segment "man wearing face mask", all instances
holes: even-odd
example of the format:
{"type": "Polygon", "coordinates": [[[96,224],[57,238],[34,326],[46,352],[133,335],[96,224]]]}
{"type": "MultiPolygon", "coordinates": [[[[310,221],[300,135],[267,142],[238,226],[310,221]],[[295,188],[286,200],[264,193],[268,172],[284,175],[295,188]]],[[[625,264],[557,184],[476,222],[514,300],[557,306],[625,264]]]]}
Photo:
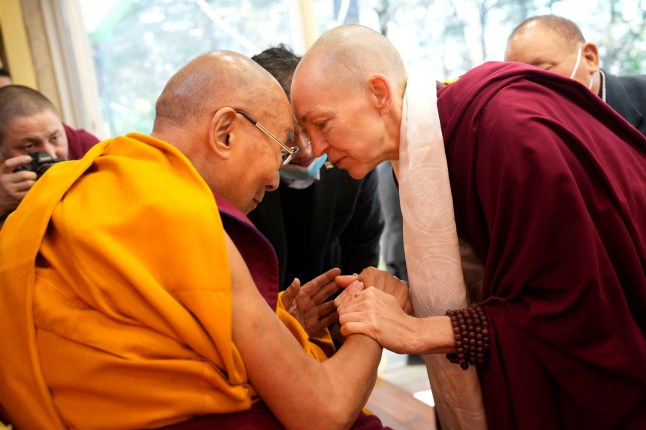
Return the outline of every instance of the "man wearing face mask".
{"type": "Polygon", "coordinates": [[[633,126],[646,136],[646,75],[620,77],[612,75],[599,67],[599,58],[597,46],[591,42],[586,42],[581,31],[575,23],[558,15],[533,16],[519,24],[510,35],[504,61],[515,61],[530,64],[575,79],[592,90],[633,126]]]}
{"type": "MultiPolygon", "coordinates": [[[[248,216],[275,248],[278,257],[281,290],[286,289],[295,278],[309,280],[331,268],[338,267],[345,273],[359,273],[367,266],[377,266],[379,262],[379,243],[384,224],[380,207],[377,187],[378,179],[376,170],[370,173],[362,180],[351,179],[348,173],[325,162],[325,156],[314,158],[307,135],[296,128],[296,141],[301,149],[291,162],[291,166],[281,169],[281,185],[277,191],[267,194],[260,205],[248,216]]],[[[267,49],[251,58],[277,78],[289,98],[293,72],[301,59],[282,44],[277,47],[267,49]]]]}

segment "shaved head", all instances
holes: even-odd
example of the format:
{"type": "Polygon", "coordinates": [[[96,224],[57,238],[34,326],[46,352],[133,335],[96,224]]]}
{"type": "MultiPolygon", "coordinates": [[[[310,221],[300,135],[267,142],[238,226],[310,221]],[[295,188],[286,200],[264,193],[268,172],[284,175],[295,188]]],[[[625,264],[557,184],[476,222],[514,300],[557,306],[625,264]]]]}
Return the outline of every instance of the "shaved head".
{"type": "MultiPolygon", "coordinates": [[[[286,97],[279,84],[268,72],[244,55],[229,51],[218,51],[203,54],[195,58],[176,73],[168,82],[157,101],[156,110],[155,129],[168,125],[179,126],[202,123],[210,118],[218,108],[228,106],[247,110],[254,105],[267,108],[262,113],[271,114],[271,106],[276,103],[283,103],[286,97]]],[[[258,112],[257,107],[253,112],[258,112]]]]}
{"type": "Polygon", "coordinates": [[[553,15],[544,15],[529,18],[517,26],[509,36],[504,60],[525,63],[578,81],[598,94],[600,85],[598,49],[594,43],[586,41],[579,27],[573,22],[565,18],[553,15]]]}
{"type": "Polygon", "coordinates": [[[293,76],[291,98],[297,120],[307,132],[315,155],[327,154],[329,160],[347,171],[354,178],[362,178],[384,160],[397,159],[402,105],[407,79],[407,75],[403,61],[396,48],[386,37],[371,29],[358,25],[346,25],[332,29],[320,37],[302,58],[293,76]]]}
{"type": "Polygon", "coordinates": [[[320,75],[327,78],[331,84],[338,85],[342,83],[351,86],[361,85],[371,74],[382,74],[391,80],[398,88],[402,94],[407,77],[403,61],[398,51],[388,39],[379,33],[369,28],[358,25],[346,25],[334,28],[322,35],[306,53],[297,68],[308,68],[314,63],[320,75]]]}
{"type": "Polygon", "coordinates": [[[19,117],[32,117],[45,111],[50,111],[57,116],[59,116],[56,108],[50,100],[46,98],[43,94],[33,89],[19,85],[11,85],[0,88],[0,143],[7,132],[7,128],[11,119],[19,117]]]}
{"type": "Polygon", "coordinates": [[[280,85],[272,75],[248,57],[231,51],[214,51],[196,57],[178,71],[167,83],[156,103],[156,116],[152,136],[171,144],[186,156],[211,189],[228,200],[246,214],[262,200],[265,192],[276,189],[279,182],[278,170],[281,166],[283,146],[290,146],[294,135],[292,110],[287,96],[280,85]]]}
{"type": "Polygon", "coordinates": [[[579,43],[584,43],[585,39],[579,27],[573,22],[565,18],[554,15],[544,15],[529,18],[524,21],[513,30],[509,37],[508,44],[515,38],[520,38],[527,31],[540,26],[543,30],[548,31],[560,37],[566,44],[571,45],[575,50],[579,43]]]}

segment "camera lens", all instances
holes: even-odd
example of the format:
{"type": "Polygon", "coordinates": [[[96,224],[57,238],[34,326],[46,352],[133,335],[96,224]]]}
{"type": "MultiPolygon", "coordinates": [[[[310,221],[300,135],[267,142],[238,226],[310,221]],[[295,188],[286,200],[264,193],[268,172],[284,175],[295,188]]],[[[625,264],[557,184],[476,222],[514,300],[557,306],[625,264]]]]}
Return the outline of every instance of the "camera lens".
{"type": "Polygon", "coordinates": [[[37,174],[37,178],[39,178],[55,163],[47,163],[39,165],[35,171],[37,174]]]}

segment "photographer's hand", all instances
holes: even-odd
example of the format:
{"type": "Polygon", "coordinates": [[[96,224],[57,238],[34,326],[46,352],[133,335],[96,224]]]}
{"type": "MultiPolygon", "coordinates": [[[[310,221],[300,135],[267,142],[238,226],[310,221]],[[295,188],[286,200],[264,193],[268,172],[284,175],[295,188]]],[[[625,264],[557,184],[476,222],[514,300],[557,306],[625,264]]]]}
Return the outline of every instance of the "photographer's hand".
{"type": "Polygon", "coordinates": [[[18,205],[27,192],[34,184],[37,178],[36,172],[26,171],[12,172],[16,167],[30,163],[32,158],[28,155],[21,155],[5,160],[2,164],[0,171],[0,216],[5,216],[14,210],[18,205]]]}

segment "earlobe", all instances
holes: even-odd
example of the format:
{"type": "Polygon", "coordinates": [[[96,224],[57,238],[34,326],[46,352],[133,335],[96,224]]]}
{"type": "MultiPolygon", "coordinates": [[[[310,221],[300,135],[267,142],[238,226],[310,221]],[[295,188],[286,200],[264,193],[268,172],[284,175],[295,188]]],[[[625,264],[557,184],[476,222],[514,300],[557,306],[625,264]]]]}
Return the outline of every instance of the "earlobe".
{"type": "Polygon", "coordinates": [[[385,115],[389,112],[392,105],[392,91],[390,83],[386,77],[382,75],[373,75],[369,81],[369,89],[375,99],[375,106],[381,115],[385,115]]]}
{"type": "Polygon", "coordinates": [[[583,45],[582,51],[583,51],[582,55],[585,60],[587,69],[590,74],[594,73],[598,71],[599,67],[599,59],[598,50],[595,44],[591,42],[588,42],[583,45]]]}
{"type": "Polygon", "coordinates": [[[231,144],[231,135],[233,132],[234,122],[236,115],[235,111],[231,108],[227,107],[226,108],[222,108],[215,112],[210,122],[209,135],[209,144],[212,151],[222,158],[227,158],[230,156],[231,144]]]}

